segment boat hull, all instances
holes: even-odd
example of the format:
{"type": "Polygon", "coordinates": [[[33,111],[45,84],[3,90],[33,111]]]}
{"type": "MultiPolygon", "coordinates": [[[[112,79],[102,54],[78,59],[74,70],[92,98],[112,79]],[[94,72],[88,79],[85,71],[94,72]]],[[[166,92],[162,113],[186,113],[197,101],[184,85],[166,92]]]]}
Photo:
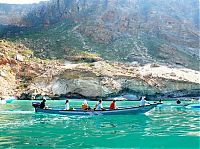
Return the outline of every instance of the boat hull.
{"type": "Polygon", "coordinates": [[[69,115],[125,115],[132,114],[143,113],[147,112],[158,105],[159,104],[150,104],[152,105],[141,106],[135,107],[123,108],[115,110],[96,111],[90,111],[74,110],[65,110],[49,109],[41,109],[38,107],[35,108],[35,112],[39,112],[52,114],[69,115]]]}

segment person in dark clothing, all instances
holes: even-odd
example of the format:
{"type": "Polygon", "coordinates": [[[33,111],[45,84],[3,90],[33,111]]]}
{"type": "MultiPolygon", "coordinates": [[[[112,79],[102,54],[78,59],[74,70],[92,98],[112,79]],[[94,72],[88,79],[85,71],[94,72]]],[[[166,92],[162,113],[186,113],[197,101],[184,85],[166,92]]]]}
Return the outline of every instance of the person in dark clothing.
{"type": "Polygon", "coordinates": [[[181,104],[181,101],[179,100],[176,101],[177,104],[181,104]]]}
{"type": "Polygon", "coordinates": [[[44,98],[40,104],[40,108],[43,109],[45,108],[45,104],[46,100],[44,98]]]}

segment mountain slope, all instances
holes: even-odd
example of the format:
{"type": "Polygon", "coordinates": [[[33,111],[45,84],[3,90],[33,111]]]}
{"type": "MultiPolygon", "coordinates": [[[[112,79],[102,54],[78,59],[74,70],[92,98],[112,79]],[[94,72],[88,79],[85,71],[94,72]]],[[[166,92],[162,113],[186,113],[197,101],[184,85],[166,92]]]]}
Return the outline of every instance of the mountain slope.
{"type": "Polygon", "coordinates": [[[116,62],[105,61],[101,60],[96,62],[86,63],[65,63],[62,61],[48,60],[42,60],[34,56],[32,51],[22,44],[18,44],[10,42],[4,40],[0,40],[0,48],[1,52],[0,57],[0,95],[19,95],[24,91],[31,93],[35,92],[40,93],[44,93],[50,95],[61,94],[65,94],[69,97],[82,97],[91,98],[104,97],[116,95],[120,95],[122,93],[131,92],[138,95],[153,95],[153,97],[160,95],[172,96],[173,97],[190,95],[191,96],[199,96],[199,78],[200,72],[189,69],[184,69],[172,68],[156,64],[146,65],[142,67],[140,66],[134,66],[127,64],[116,62]]]}
{"type": "MultiPolygon", "coordinates": [[[[21,18],[20,25],[32,27],[25,30],[21,29],[12,40],[26,44],[29,47],[35,50],[35,54],[40,57],[59,58],[63,58],[70,55],[78,55],[83,51],[100,54],[104,59],[143,64],[150,62],[156,62],[195,69],[199,70],[199,31],[198,27],[199,23],[198,16],[199,9],[197,0],[192,0],[190,1],[184,0],[179,1],[173,0],[166,1],[164,0],[81,0],[77,1],[75,0],[53,0],[48,3],[43,3],[37,6],[21,18]]],[[[3,37],[6,37],[7,33],[5,31],[3,37]]]]}

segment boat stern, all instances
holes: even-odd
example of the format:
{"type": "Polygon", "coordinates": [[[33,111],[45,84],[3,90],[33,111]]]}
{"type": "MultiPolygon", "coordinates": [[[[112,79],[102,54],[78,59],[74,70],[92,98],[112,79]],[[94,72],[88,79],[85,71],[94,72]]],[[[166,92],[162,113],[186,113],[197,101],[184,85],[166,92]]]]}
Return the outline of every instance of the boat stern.
{"type": "Polygon", "coordinates": [[[35,108],[35,112],[37,112],[37,108],[41,107],[40,106],[40,102],[32,102],[32,106],[35,108]]]}

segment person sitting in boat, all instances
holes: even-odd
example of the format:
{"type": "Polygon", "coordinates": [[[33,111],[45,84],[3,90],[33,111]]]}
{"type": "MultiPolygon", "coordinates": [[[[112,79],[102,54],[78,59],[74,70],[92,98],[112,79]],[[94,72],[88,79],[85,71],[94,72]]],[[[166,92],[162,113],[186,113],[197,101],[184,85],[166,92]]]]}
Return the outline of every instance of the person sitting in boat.
{"type": "Polygon", "coordinates": [[[82,105],[82,109],[86,111],[87,110],[91,110],[91,109],[88,105],[87,99],[86,101],[85,99],[82,105]]]}
{"type": "Polygon", "coordinates": [[[41,109],[45,109],[47,107],[45,105],[46,99],[43,99],[41,103],[40,102],[40,107],[41,109]]]}
{"type": "Polygon", "coordinates": [[[150,104],[150,103],[146,101],[146,97],[144,96],[140,98],[140,106],[145,106],[146,104],[150,104]]]}
{"type": "Polygon", "coordinates": [[[96,104],[94,110],[105,110],[105,108],[103,108],[102,101],[102,99],[100,99],[96,104]]]}
{"type": "Polygon", "coordinates": [[[68,98],[65,103],[65,109],[63,110],[70,110],[69,102],[68,98]]]}
{"type": "Polygon", "coordinates": [[[110,110],[114,110],[117,109],[116,102],[116,100],[114,98],[110,105],[110,110]]]}
{"type": "Polygon", "coordinates": [[[181,104],[181,100],[180,102],[179,98],[176,102],[177,104],[181,104]]]}
{"type": "Polygon", "coordinates": [[[70,107],[69,102],[71,102],[67,99],[65,103],[65,109],[63,110],[77,110],[74,108],[70,107]]]}

